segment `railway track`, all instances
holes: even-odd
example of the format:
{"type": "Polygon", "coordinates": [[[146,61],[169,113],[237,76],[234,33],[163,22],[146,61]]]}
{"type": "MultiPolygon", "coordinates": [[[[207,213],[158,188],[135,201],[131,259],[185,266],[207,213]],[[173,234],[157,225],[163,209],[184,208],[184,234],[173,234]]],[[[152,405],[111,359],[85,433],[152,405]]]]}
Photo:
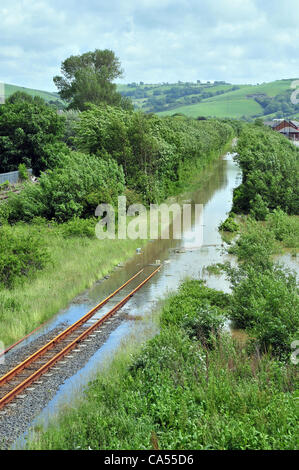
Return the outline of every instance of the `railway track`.
{"type": "Polygon", "coordinates": [[[161,266],[159,266],[150,274],[144,279],[127,295],[115,305],[103,316],[99,319],[92,319],[95,313],[99,311],[104,305],[118,293],[144,272],[144,268],[138,272],[124,284],[76,322],[62,332],[16,366],[10,370],[0,378],[0,410],[11,402],[31,385],[47,372],[93,333],[97,331],[102,325],[128,302],[135,293],[139,290],[160,270],[161,266]]]}

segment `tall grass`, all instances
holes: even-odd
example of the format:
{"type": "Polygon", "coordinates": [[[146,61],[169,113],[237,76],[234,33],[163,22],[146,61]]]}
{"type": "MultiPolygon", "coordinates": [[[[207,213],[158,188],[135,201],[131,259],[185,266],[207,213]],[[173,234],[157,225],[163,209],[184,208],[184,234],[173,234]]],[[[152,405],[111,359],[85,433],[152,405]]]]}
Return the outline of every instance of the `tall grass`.
{"type": "Polygon", "coordinates": [[[144,243],[140,240],[99,240],[95,238],[79,237],[73,237],[65,238],[60,230],[55,227],[44,225],[37,226],[24,224],[19,224],[13,229],[17,232],[31,233],[36,230],[51,256],[51,263],[34,278],[28,279],[24,285],[10,289],[0,289],[0,339],[4,344],[9,345],[31,331],[36,327],[47,320],[70,302],[74,297],[110,272],[114,266],[132,256],[138,247],[144,243]]]}

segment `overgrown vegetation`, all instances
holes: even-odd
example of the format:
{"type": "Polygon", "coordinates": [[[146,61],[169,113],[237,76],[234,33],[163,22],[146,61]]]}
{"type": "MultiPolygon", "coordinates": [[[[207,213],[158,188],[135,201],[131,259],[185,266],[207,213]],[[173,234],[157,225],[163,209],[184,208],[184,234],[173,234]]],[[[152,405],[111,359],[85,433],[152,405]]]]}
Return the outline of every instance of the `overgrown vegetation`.
{"type": "Polygon", "coordinates": [[[0,106],[0,172],[4,172],[13,171],[18,169],[19,164],[23,164],[28,168],[32,168],[35,175],[49,168],[54,168],[62,155],[68,152],[68,148],[61,140],[64,133],[64,118],[58,115],[56,110],[45,104],[42,98],[30,96],[20,92],[11,96],[5,105],[0,106]]]}
{"type": "Polygon", "coordinates": [[[91,155],[73,152],[64,156],[61,165],[42,174],[39,180],[39,184],[28,184],[19,195],[11,194],[7,203],[7,218],[10,223],[20,220],[29,221],[38,216],[50,220],[54,219],[60,222],[67,221],[75,217],[82,217],[93,216],[97,205],[101,203],[115,203],[118,195],[122,194],[124,190],[124,177],[122,169],[111,159],[101,159],[91,155]]]}
{"type": "Polygon", "coordinates": [[[246,329],[252,340],[252,345],[262,353],[270,352],[281,360],[289,360],[291,352],[291,343],[299,337],[299,293],[296,281],[296,275],[274,262],[273,255],[281,250],[281,246],[299,250],[299,220],[296,216],[291,217],[279,210],[275,210],[272,214],[268,215],[264,224],[249,217],[241,229],[241,235],[229,251],[237,256],[239,263],[238,267],[224,266],[231,282],[232,290],[230,309],[230,317],[234,323],[235,327],[246,329]]]}
{"type": "MultiPolygon", "coordinates": [[[[218,155],[233,135],[233,129],[229,124],[216,121],[196,121],[184,118],[159,118],[155,116],[147,116],[139,112],[126,111],[120,108],[105,106],[93,106],[88,110],[76,116],[72,130],[67,131],[66,143],[72,137],[70,144],[80,152],[68,149],[61,141],[61,151],[48,161],[48,170],[40,175],[38,185],[27,184],[20,195],[11,194],[6,204],[0,211],[0,217],[7,220],[11,223],[19,220],[28,221],[38,216],[63,222],[75,217],[88,217],[94,215],[96,207],[101,203],[116,203],[117,196],[125,193],[144,203],[157,203],[178,192],[185,181],[193,176],[195,171],[199,172],[213,156],[218,155]]],[[[36,160],[36,167],[41,168],[40,163],[36,160]]],[[[25,104],[17,101],[17,107],[25,104]]]]}
{"type": "Polygon", "coordinates": [[[230,450],[265,449],[295,449],[297,444],[294,423],[296,419],[295,393],[296,385],[296,366],[289,363],[285,365],[274,360],[268,355],[259,356],[248,351],[230,338],[229,334],[218,332],[229,305],[229,297],[206,287],[199,281],[186,281],[179,292],[168,300],[162,312],[160,334],[146,344],[142,351],[121,360],[117,359],[107,373],[103,373],[89,386],[85,399],[76,409],[66,411],[48,430],[37,435],[35,441],[29,444],[29,448],[54,449],[187,449],[225,449],[230,450]]]}
{"type": "Polygon", "coordinates": [[[238,154],[235,158],[242,170],[243,179],[242,183],[238,188],[234,190],[233,211],[239,213],[249,213],[258,220],[264,220],[269,212],[279,208],[288,214],[299,214],[299,149],[278,133],[271,130],[257,126],[247,126],[242,132],[238,142],[237,150],[238,154]]]}
{"type": "Polygon", "coordinates": [[[118,95],[112,81],[120,71],[120,65],[116,57],[108,51],[97,51],[81,56],[69,58],[62,64],[62,73],[68,75],[67,84],[63,77],[57,78],[62,98],[68,100],[72,109],[60,114],[40,97],[30,96],[22,91],[13,94],[0,109],[0,171],[18,170],[23,181],[16,191],[7,192],[0,203],[0,221],[2,233],[13,233],[9,244],[7,236],[2,236],[0,294],[1,340],[10,343],[18,339],[65,305],[79,292],[134,252],[140,241],[100,241],[95,238],[95,209],[101,203],[109,203],[115,206],[119,195],[127,195],[127,204],[158,202],[180,191],[189,179],[193,179],[211,159],[218,156],[234,135],[235,129],[228,123],[213,121],[198,122],[182,117],[166,119],[133,111],[126,101],[118,95]],[[33,182],[27,178],[27,167],[39,178],[33,182]],[[21,282],[23,290],[16,290],[21,282]],[[51,260],[47,258],[46,253],[51,253],[51,260]],[[90,88],[83,87],[88,81],[90,88]]]}
{"type": "Polygon", "coordinates": [[[30,278],[35,272],[44,268],[49,261],[49,255],[45,250],[43,244],[40,239],[32,234],[21,234],[15,233],[10,227],[4,226],[6,227],[0,227],[0,289],[4,287],[9,288],[22,283],[25,278],[30,278]]]}

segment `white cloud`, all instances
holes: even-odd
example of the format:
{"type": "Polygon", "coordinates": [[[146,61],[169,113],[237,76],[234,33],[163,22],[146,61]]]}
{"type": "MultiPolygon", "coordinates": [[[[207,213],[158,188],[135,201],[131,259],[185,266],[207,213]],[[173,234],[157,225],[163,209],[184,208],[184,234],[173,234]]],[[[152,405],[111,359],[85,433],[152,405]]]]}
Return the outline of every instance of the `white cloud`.
{"type": "Polygon", "coordinates": [[[120,59],[125,72],[124,81],[168,81],[206,79],[223,79],[233,82],[257,82],[298,76],[297,64],[299,37],[298,27],[299,19],[299,9],[295,0],[290,0],[286,6],[279,0],[182,0],[104,0],[58,0],[1,0],[0,13],[1,20],[0,39],[0,79],[9,83],[15,83],[36,88],[55,89],[51,78],[59,72],[61,62],[70,55],[82,53],[89,50],[109,48],[113,50],[120,59]]]}

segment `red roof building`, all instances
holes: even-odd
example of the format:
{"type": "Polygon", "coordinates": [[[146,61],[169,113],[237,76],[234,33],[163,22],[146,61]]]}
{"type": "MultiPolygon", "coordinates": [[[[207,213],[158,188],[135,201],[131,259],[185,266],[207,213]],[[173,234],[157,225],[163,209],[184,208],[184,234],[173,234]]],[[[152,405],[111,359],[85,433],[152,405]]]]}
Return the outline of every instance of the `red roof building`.
{"type": "Polygon", "coordinates": [[[277,120],[263,122],[265,123],[264,124],[270,127],[274,130],[286,136],[288,139],[293,140],[299,141],[299,122],[294,120],[280,119],[275,119],[277,120]]]}

